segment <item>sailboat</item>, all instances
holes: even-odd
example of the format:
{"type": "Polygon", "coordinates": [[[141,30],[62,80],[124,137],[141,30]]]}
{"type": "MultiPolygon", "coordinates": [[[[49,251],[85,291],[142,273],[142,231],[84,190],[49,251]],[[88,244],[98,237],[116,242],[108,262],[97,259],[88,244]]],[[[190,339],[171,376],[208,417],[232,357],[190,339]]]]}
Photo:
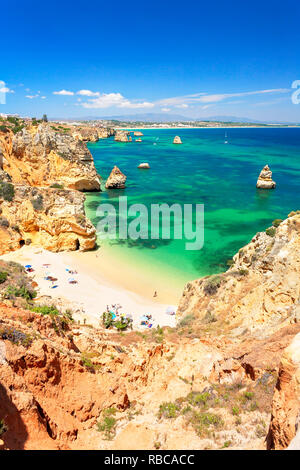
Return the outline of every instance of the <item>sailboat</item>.
{"type": "Polygon", "coordinates": [[[227,144],[228,144],[227,136],[227,132],[225,132],[225,139],[224,143],[227,144]]]}

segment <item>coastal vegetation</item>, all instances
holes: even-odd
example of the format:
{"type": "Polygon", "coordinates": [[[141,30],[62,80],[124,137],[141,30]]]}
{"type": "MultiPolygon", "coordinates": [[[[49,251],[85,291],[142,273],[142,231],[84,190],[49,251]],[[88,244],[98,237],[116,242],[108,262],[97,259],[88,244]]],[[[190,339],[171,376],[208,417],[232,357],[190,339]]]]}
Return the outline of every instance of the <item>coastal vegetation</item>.
{"type": "Polygon", "coordinates": [[[102,433],[104,433],[106,440],[110,440],[114,437],[116,429],[117,419],[116,421],[115,415],[117,411],[116,409],[112,407],[113,408],[108,408],[102,411],[102,420],[97,422],[97,430],[102,433]]]}
{"type": "Polygon", "coordinates": [[[6,182],[0,181],[0,198],[2,198],[6,201],[12,201],[14,198],[15,193],[14,189],[14,185],[10,183],[6,182]]]}

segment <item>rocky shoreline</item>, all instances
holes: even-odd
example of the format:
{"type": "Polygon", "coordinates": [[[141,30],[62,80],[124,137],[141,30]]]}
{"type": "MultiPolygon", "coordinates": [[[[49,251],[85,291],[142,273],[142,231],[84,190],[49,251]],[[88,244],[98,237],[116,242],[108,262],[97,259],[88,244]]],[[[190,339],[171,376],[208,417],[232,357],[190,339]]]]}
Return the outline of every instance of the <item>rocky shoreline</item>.
{"type": "Polygon", "coordinates": [[[260,233],[233,257],[233,265],[218,279],[214,276],[187,284],[179,306],[180,320],[175,328],[165,327],[142,333],[129,331],[122,335],[113,331],[72,322],[62,308],[55,316],[42,315],[32,307],[32,301],[7,293],[7,285],[19,286],[20,276],[17,265],[1,265],[0,270],[9,273],[0,287],[0,343],[3,347],[0,368],[0,417],[8,428],[1,436],[3,449],[177,449],[218,449],[226,447],[233,449],[283,449],[296,442],[300,399],[298,380],[300,368],[299,343],[300,328],[298,307],[300,278],[299,259],[300,214],[292,213],[288,219],[277,224],[274,236],[260,233]],[[114,418],[110,429],[102,425],[109,412],[114,418]]]}
{"type": "MultiPolygon", "coordinates": [[[[187,284],[179,303],[177,326],[119,333],[111,329],[75,321],[65,305],[55,305],[51,297],[42,304],[37,300],[38,286],[18,263],[0,261],[0,449],[225,449],[274,449],[299,448],[300,378],[300,212],[292,212],[286,220],[277,220],[264,232],[260,232],[230,260],[228,270],[221,274],[202,278],[187,284]]],[[[117,142],[128,142],[128,132],[95,129],[57,130],[48,124],[26,126],[15,134],[10,131],[0,133],[1,156],[0,161],[0,253],[16,250],[27,243],[53,251],[90,250],[96,245],[95,229],[85,215],[83,191],[100,191],[100,178],[84,141],[114,136],[117,142]]],[[[106,183],[107,188],[124,188],[126,177],[116,166],[106,183]]],[[[271,170],[265,167],[260,175],[264,188],[274,187],[271,170]]]]}

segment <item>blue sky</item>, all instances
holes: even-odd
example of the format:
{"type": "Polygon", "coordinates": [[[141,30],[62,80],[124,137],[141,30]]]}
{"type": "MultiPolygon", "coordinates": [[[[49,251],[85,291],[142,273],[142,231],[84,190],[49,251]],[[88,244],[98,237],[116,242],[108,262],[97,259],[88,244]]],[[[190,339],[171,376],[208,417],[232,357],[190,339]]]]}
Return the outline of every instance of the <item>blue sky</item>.
{"type": "Polygon", "coordinates": [[[120,115],[147,113],[179,114],[196,118],[217,115],[231,115],[263,120],[300,121],[300,105],[291,104],[292,82],[300,78],[300,27],[299,23],[300,3],[295,1],[255,1],[249,2],[233,1],[212,1],[203,3],[187,0],[183,2],[156,0],[149,2],[91,1],[87,2],[54,1],[49,2],[12,0],[1,7],[1,46],[0,89],[6,90],[6,104],[0,104],[0,112],[40,117],[45,112],[51,117],[74,117],[120,115]]]}

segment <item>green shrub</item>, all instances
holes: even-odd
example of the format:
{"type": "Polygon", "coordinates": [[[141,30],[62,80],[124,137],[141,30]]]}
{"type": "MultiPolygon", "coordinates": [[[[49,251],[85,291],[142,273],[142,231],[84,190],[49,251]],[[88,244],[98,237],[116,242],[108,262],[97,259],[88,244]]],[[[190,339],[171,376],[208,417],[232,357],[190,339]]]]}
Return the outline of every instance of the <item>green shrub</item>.
{"type": "Polygon", "coordinates": [[[115,327],[118,331],[122,331],[126,329],[130,326],[132,325],[132,323],[131,319],[122,317],[120,319],[116,320],[113,319],[113,314],[110,312],[103,312],[102,316],[102,320],[103,326],[107,329],[111,327],[115,327]]]}
{"type": "Polygon", "coordinates": [[[236,416],[238,416],[240,412],[239,408],[237,406],[233,406],[232,409],[232,414],[236,416]]]}
{"type": "Polygon", "coordinates": [[[275,219],[272,223],[273,227],[278,227],[281,223],[283,220],[281,219],[275,219]]]}
{"type": "Polygon", "coordinates": [[[210,397],[210,394],[207,392],[203,392],[205,393],[192,393],[188,396],[188,400],[190,404],[195,405],[203,405],[205,406],[210,397]]]}
{"type": "Polygon", "coordinates": [[[15,134],[21,131],[25,126],[23,125],[16,125],[12,130],[14,134],[15,134]]]}
{"type": "Polygon", "coordinates": [[[4,283],[7,279],[8,275],[8,273],[4,271],[0,271],[0,284],[4,283]]]}
{"type": "Polygon", "coordinates": [[[239,272],[240,275],[244,276],[248,274],[249,273],[248,269],[242,268],[240,268],[238,272],[239,272]]]}
{"type": "Polygon", "coordinates": [[[247,400],[252,400],[254,396],[254,393],[252,392],[247,391],[243,393],[243,397],[247,400]]]}
{"type": "Polygon", "coordinates": [[[212,413],[202,413],[194,412],[191,418],[190,417],[190,422],[193,426],[198,435],[203,437],[210,434],[210,429],[213,428],[220,428],[223,423],[223,422],[220,416],[216,414],[212,413]]]}
{"type": "Polygon", "coordinates": [[[203,318],[202,322],[205,323],[212,323],[217,321],[217,319],[214,314],[210,311],[207,311],[207,312],[203,318]]]}
{"type": "Polygon", "coordinates": [[[97,423],[97,430],[104,433],[107,440],[111,440],[114,437],[115,433],[116,425],[117,421],[115,417],[113,416],[116,414],[117,410],[114,408],[109,408],[103,411],[103,419],[97,423]]]}
{"type": "Polygon", "coordinates": [[[14,272],[19,273],[25,273],[25,269],[21,264],[14,261],[9,261],[8,263],[9,267],[13,269],[14,272]]]}
{"type": "Polygon", "coordinates": [[[175,403],[169,402],[165,402],[160,405],[158,413],[158,417],[161,418],[163,417],[168,419],[175,418],[178,414],[180,410],[179,406],[175,403]]]}
{"type": "Polygon", "coordinates": [[[4,329],[0,330],[0,338],[3,340],[8,340],[17,345],[22,345],[25,347],[29,347],[31,344],[33,340],[31,336],[21,331],[17,330],[13,328],[5,327],[4,329]]]}
{"type": "Polygon", "coordinates": [[[58,310],[55,305],[41,305],[37,306],[29,306],[30,310],[45,316],[48,315],[52,318],[52,326],[54,330],[55,330],[57,334],[64,334],[65,331],[69,329],[69,325],[73,320],[71,311],[67,310],[63,313],[58,310]]]}
{"type": "Polygon", "coordinates": [[[84,367],[86,367],[88,369],[93,371],[94,369],[94,365],[90,358],[86,357],[83,353],[82,355],[81,357],[81,361],[84,367]]]}
{"type": "Polygon", "coordinates": [[[230,439],[229,441],[225,441],[222,447],[222,448],[226,448],[230,447],[231,443],[230,439]]]}
{"type": "Polygon", "coordinates": [[[8,220],[4,217],[0,217],[0,226],[6,228],[8,228],[10,225],[8,220]]]}
{"type": "Polygon", "coordinates": [[[268,228],[267,228],[265,232],[268,236],[273,237],[275,236],[276,232],[276,228],[274,227],[270,227],[268,228]]]}
{"type": "Polygon", "coordinates": [[[14,198],[15,193],[13,184],[5,182],[0,182],[0,198],[1,198],[9,202],[13,200],[14,198]]]}
{"type": "Polygon", "coordinates": [[[39,211],[43,209],[43,196],[41,195],[39,195],[35,198],[31,199],[31,201],[33,208],[37,211],[39,211]]]}
{"type": "Polygon", "coordinates": [[[27,300],[31,300],[35,298],[37,296],[37,292],[32,289],[32,290],[29,289],[24,285],[20,287],[10,286],[8,286],[4,293],[5,298],[11,299],[12,298],[17,297],[21,297],[27,300]]]}
{"type": "Polygon", "coordinates": [[[60,313],[56,307],[52,305],[50,306],[45,305],[41,306],[38,306],[31,308],[31,310],[37,313],[39,313],[43,315],[48,315],[53,316],[60,315],[60,313]]]}
{"type": "Polygon", "coordinates": [[[189,314],[187,315],[180,320],[178,324],[179,327],[184,327],[189,325],[193,322],[194,318],[194,316],[193,314],[189,314]]]}
{"type": "Polygon", "coordinates": [[[106,329],[107,329],[114,325],[113,316],[111,312],[103,312],[102,316],[102,320],[103,324],[104,325],[106,329]]]}
{"type": "Polygon", "coordinates": [[[64,186],[61,184],[55,183],[51,185],[50,188],[57,189],[64,189],[64,186]]]}
{"type": "Polygon", "coordinates": [[[209,295],[212,295],[216,293],[218,289],[221,285],[222,281],[222,277],[219,275],[214,275],[212,276],[206,280],[204,287],[204,292],[209,295]]]}

